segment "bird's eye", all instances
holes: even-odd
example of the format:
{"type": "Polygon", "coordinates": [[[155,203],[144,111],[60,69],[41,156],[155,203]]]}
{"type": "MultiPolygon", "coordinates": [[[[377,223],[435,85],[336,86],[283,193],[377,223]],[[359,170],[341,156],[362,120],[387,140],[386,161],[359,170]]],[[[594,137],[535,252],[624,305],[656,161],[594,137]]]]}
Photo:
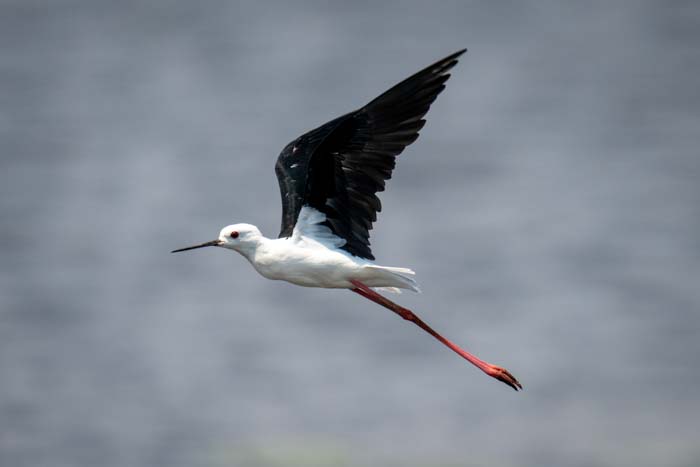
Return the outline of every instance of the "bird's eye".
{"type": "Polygon", "coordinates": [[[233,231],[230,233],[230,237],[234,239],[238,238],[239,237],[239,233],[237,231],[233,231]]]}

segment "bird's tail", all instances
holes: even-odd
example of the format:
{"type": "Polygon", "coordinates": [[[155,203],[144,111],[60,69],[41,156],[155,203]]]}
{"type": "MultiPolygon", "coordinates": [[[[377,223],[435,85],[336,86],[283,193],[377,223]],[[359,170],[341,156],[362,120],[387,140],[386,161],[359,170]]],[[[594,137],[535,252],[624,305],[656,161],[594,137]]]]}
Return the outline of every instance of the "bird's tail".
{"type": "Polygon", "coordinates": [[[364,266],[378,272],[389,273],[384,276],[391,279],[391,286],[372,287],[378,290],[395,293],[401,293],[401,289],[407,289],[418,293],[422,293],[417,283],[411,276],[415,275],[414,271],[407,268],[372,265],[364,266]]]}

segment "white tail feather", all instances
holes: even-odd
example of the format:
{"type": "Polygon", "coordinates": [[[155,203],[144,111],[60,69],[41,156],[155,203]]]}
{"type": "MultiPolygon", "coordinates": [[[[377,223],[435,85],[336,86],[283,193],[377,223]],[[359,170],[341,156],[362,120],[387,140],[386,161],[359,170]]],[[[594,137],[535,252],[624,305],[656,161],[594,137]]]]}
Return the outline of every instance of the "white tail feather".
{"type": "Polygon", "coordinates": [[[381,266],[373,265],[373,267],[375,267],[390,271],[401,275],[415,275],[414,271],[408,268],[397,267],[381,266]]]}
{"type": "Polygon", "coordinates": [[[384,292],[388,293],[401,294],[401,289],[396,287],[372,287],[372,289],[378,292],[384,292]]]}
{"type": "Polygon", "coordinates": [[[397,282],[394,287],[390,286],[381,287],[384,291],[397,293],[397,290],[388,290],[391,289],[397,289],[401,288],[411,290],[418,293],[422,293],[416,281],[412,278],[406,275],[416,275],[413,270],[406,268],[381,266],[377,265],[367,265],[365,267],[390,273],[393,279],[397,282]]]}

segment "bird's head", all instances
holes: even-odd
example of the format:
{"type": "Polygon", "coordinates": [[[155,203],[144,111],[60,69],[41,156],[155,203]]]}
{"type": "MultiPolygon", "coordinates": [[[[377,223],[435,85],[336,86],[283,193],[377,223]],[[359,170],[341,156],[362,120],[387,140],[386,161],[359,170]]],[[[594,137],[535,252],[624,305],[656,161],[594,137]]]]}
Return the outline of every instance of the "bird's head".
{"type": "Polygon", "coordinates": [[[213,246],[225,248],[241,252],[247,248],[256,245],[262,237],[262,235],[258,228],[253,225],[241,223],[227,226],[222,229],[217,239],[196,245],[175,250],[172,253],[185,251],[200,248],[213,246]]]}

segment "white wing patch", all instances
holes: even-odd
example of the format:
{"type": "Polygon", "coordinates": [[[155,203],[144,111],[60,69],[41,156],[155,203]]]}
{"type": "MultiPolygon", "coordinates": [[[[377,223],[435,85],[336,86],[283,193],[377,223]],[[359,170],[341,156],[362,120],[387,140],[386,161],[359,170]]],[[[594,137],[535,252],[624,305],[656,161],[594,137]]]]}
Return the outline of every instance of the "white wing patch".
{"type": "Polygon", "coordinates": [[[334,249],[339,248],[347,242],[333,233],[329,227],[320,224],[326,220],[325,214],[309,206],[303,206],[300,212],[293,230],[292,237],[292,241],[304,243],[309,246],[319,246],[334,249]]]}

